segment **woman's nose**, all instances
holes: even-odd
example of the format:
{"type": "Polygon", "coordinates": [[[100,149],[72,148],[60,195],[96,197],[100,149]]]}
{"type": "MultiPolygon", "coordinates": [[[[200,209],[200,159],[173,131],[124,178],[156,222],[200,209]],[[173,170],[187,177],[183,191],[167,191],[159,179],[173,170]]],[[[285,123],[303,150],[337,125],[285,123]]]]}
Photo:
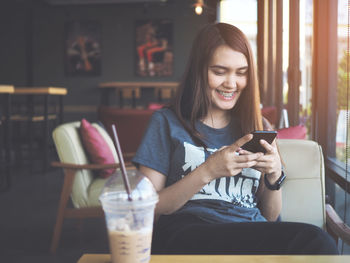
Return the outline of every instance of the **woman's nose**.
{"type": "Polygon", "coordinates": [[[233,89],[237,88],[237,85],[236,78],[232,76],[230,76],[226,78],[224,85],[224,87],[231,89],[233,89]]]}

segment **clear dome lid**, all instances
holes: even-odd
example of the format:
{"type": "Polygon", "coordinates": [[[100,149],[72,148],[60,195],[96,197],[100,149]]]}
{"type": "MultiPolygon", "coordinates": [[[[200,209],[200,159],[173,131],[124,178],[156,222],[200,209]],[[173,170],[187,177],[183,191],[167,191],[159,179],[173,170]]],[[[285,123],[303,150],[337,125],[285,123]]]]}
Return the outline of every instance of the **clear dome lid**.
{"type": "MultiPolygon", "coordinates": [[[[138,205],[138,204],[143,206],[148,204],[153,205],[158,201],[158,195],[151,181],[140,172],[135,170],[128,170],[127,175],[129,180],[130,188],[130,196],[132,200],[133,206],[138,205]]],[[[119,207],[125,205],[130,205],[130,200],[128,199],[128,195],[124,185],[123,177],[120,171],[117,171],[107,180],[102,190],[102,192],[99,198],[103,206],[105,207],[109,205],[113,206],[117,203],[119,207]]]]}

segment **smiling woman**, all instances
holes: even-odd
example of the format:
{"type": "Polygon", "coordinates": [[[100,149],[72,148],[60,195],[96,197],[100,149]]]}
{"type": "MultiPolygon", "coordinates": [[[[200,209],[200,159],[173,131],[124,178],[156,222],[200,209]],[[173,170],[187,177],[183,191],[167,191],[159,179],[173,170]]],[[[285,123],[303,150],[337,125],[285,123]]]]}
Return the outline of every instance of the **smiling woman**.
{"type": "Polygon", "coordinates": [[[281,192],[280,185],[285,177],[282,171],[280,155],[275,141],[270,144],[263,140],[259,140],[266,153],[253,153],[241,148],[244,144],[252,139],[251,130],[263,130],[263,119],[261,115],[259,90],[254,61],[248,40],[238,28],[225,23],[207,24],[195,37],[183,79],[177,90],[173,104],[154,113],[138,150],[132,161],[152,182],[159,195],[159,202],[155,210],[157,220],[154,232],[152,253],[183,254],[337,254],[337,249],[332,239],[322,229],[307,224],[276,222],[281,210],[281,192]]]}

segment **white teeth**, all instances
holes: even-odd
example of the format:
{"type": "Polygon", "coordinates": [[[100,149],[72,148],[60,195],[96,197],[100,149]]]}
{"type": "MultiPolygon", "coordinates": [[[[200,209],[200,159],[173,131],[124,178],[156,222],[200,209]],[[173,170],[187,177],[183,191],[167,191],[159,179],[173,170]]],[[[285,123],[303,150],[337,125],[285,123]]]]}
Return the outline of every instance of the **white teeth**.
{"type": "Polygon", "coordinates": [[[235,91],[231,92],[226,92],[218,90],[218,93],[227,98],[229,98],[233,96],[234,92],[235,91]]]}

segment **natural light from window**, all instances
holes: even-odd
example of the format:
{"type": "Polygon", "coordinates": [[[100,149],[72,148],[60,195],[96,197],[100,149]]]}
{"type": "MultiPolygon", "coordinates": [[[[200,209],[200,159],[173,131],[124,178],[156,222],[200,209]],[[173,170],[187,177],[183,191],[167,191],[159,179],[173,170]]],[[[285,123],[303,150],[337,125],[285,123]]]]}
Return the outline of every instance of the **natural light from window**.
{"type": "Polygon", "coordinates": [[[307,127],[308,134],[310,134],[311,128],[312,89],[312,45],[313,23],[313,0],[300,0],[300,66],[301,74],[300,97],[300,103],[301,107],[300,112],[300,123],[307,127]]]}
{"type": "Polygon", "coordinates": [[[347,78],[346,74],[347,70],[347,56],[349,56],[346,51],[347,51],[347,46],[348,30],[347,26],[348,20],[348,0],[338,0],[338,76],[337,99],[337,119],[336,142],[336,158],[340,161],[344,163],[346,162],[346,146],[347,122],[346,120],[347,116],[346,112],[347,106],[347,78]]]}
{"type": "Polygon", "coordinates": [[[228,23],[233,25],[237,27],[246,35],[249,40],[252,47],[255,59],[256,59],[257,51],[257,0],[222,0],[219,5],[218,15],[218,21],[228,23]]]}

